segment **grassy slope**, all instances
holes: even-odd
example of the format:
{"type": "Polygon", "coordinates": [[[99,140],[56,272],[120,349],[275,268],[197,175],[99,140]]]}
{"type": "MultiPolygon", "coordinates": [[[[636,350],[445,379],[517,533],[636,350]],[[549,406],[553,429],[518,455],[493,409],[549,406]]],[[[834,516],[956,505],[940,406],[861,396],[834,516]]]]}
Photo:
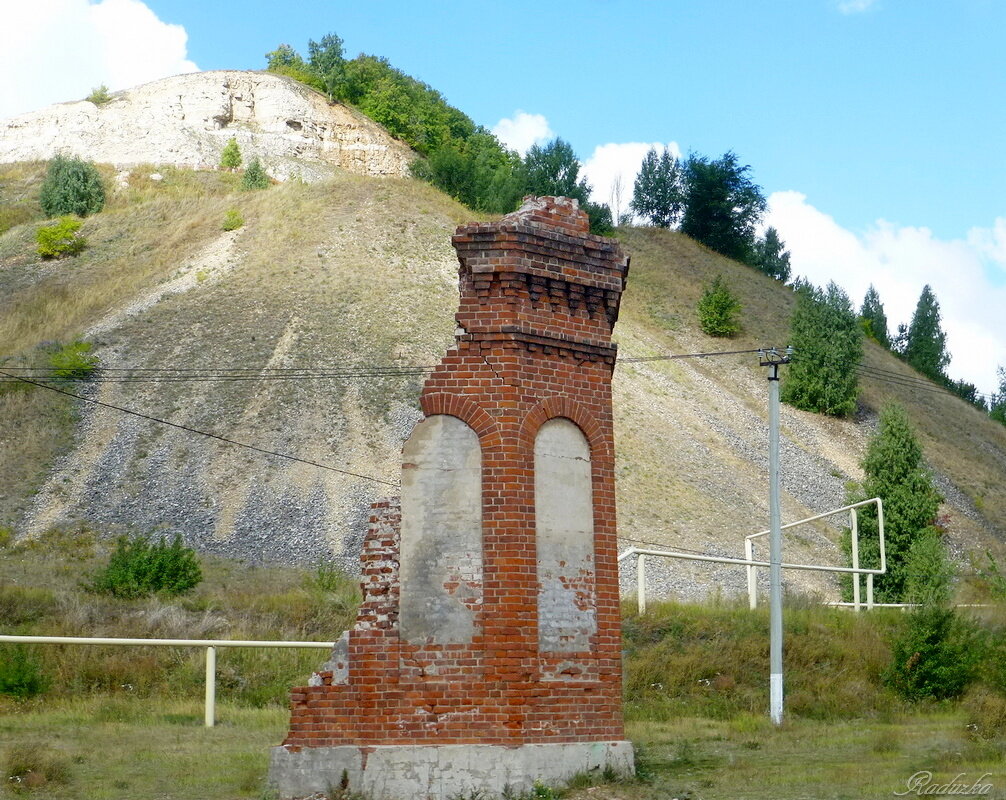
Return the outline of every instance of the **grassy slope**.
{"type": "MultiPolygon", "coordinates": [[[[94,338],[105,365],[311,365],[334,363],[434,363],[450,342],[456,303],[455,261],[448,239],[455,226],[476,216],[427,185],[408,180],[379,180],[345,176],[314,185],[287,184],[254,194],[234,192],[235,175],[168,170],[157,184],[135,169],[128,190],[113,192],[107,210],[84,224],[92,246],[73,262],[41,263],[33,255],[31,223],[0,236],[0,337],[8,353],[28,353],[41,341],[69,338],[190,269],[194,257],[228,246],[223,265],[186,292],[166,296],[139,315],[119,318],[94,338]],[[247,225],[225,243],[219,225],[230,207],[239,207],[247,225]]],[[[325,534],[336,548],[375,493],[372,486],[302,467],[280,468],[266,459],[141,426],[138,436],[115,415],[82,412],[89,433],[70,450],[84,466],[54,474],[50,468],[67,449],[72,408],[35,392],[0,396],[0,431],[15,450],[0,466],[0,523],[15,523],[47,475],[41,518],[48,526],[105,500],[84,491],[99,484],[108,500],[96,519],[185,529],[186,507],[216,503],[214,536],[222,541],[255,522],[247,500],[256,488],[305,497],[320,487],[330,499],[325,534]],[[170,497],[180,514],[123,520],[115,504],[138,493],[170,497]],[[163,465],[182,465],[199,476],[198,494],[182,484],[163,465]],[[112,475],[88,470],[113,451],[122,468],[112,475]]],[[[738,554],[740,536],[767,518],[764,481],[765,382],[754,357],[622,365],[615,374],[620,523],[623,536],[738,554]]],[[[102,386],[99,397],[229,436],[395,480],[400,444],[414,419],[419,384],[415,379],[345,384],[102,386]]],[[[911,393],[896,385],[864,382],[865,421],[833,420],[784,408],[783,423],[790,461],[784,460],[784,517],[791,520],[841,504],[846,482],[859,476],[859,462],[875,409],[892,398],[909,408],[933,465],[963,490],[949,520],[959,552],[1004,538],[1006,497],[996,489],[1006,466],[1006,431],[947,393],[911,393]]],[[[625,356],[785,345],[792,293],[777,283],[667,230],[631,229],[619,232],[633,264],[616,335],[625,356]],[[733,340],[712,339],[699,332],[694,308],[705,282],[722,273],[744,301],[743,332],[733,340]]],[[[793,559],[833,556],[834,529],[824,528],[790,540],[793,559]]],[[[0,169],[0,199],[30,194],[25,185],[42,174],[18,165],[0,169]]],[[[736,592],[741,575],[680,566],[679,585],[707,582],[736,592]]],[[[866,363],[910,375],[912,370],[870,344],[866,363]]],[[[828,592],[829,582],[801,574],[794,585],[828,592]]]]}

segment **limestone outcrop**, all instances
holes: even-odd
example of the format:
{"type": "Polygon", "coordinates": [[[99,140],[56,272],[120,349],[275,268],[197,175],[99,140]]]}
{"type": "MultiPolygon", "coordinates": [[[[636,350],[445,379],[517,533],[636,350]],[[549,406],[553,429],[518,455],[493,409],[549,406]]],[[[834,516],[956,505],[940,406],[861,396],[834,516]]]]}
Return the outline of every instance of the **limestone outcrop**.
{"type": "Polygon", "coordinates": [[[257,155],[271,176],[280,180],[298,177],[306,181],[320,180],[336,168],[363,175],[406,175],[413,156],[411,149],[360,113],[343,105],[328,103],[324,97],[292,79],[266,72],[236,71],[210,71],[175,76],[116,93],[110,102],[99,106],[85,100],[53,105],[41,110],[0,121],[0,163],[49,159],[59,152],[124,167],[140,164],[167,164],[196,168],[213,168],[219,163],[221,151],[232,136],[236,138],[246,163],[257,155]]]}

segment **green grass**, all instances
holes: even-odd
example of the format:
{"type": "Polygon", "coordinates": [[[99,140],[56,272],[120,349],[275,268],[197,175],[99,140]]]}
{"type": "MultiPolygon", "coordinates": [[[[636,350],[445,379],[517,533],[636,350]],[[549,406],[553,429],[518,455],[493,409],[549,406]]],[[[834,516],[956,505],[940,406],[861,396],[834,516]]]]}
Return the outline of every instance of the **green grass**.
{"type": "MultiPolygon", "coordinates": [[[[646,798],[779,798],[865,798],[889,796],[923,768],[950,779],[958,773],[1003,775],[1006,768],[1006,702],[1001,661],[990,660],[981,682],[960,702],[908,703],[885,690],[879,677],[889,658],[888,642],[905,622],[901,612],[854,613],[820,607],[790,596],[785,615],[786,721],[778,730],[767,720],[767,616],[732,603],[694,605],[655,602],[642,618],[624,608],[625,702],[628,735],[639,750],[640,780],[607,780],[601,775],[581,775],[559,796],[576,800],[642,800],[646,798]]],[[[269,748],[280,743],[286,734],[288,689],[303,683],[326,655],[317,651],[221,649],[218,654],[218,727],[202,728],[203,653],[193,649],[39,646],[33,649],[50,688],[29,699],[0,698],[0,768],[35,763],[34,773],[51,775],[35,789],[18,784],[19,794],[47,798],[253,799],[270,797],[264,783],[269,748]]],[[[126,600],[89,593],[80,586],[107,557],[111,546],[87,530],[71,529],[0,550],[0,629],[5,633],[81,635],[334,640],[355,617],[356,587],[324,562],[313,569],[258,567],[217,559],[204,559],[205,581],[185,597],[126,600]]],[[[1001,639],[1004,617],[1001,609],[983,609],[979,622],[1001,639]]]]}

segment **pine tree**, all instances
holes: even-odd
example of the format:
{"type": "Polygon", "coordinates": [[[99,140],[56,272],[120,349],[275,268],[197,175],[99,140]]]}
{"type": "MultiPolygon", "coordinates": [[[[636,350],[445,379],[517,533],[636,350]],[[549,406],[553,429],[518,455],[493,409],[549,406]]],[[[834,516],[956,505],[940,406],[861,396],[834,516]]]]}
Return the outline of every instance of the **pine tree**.
{"type": "Polygon", "coordinates": [[[242,162],[242,158],[238,144],[235,137],[231,137],[222,152],[220,162],[220,167],[224,169],[233,170],[239,168],[242,162]]]}
{"type": "Polygon", "coordinates": [[[863,302],[860,313],[866,335],[873,339],[886,348],[891,348],[891,341],[888,333],[887,320],[883,305],[880,301],[879,294],[871,283],[868,289],[863,302]]]}
{"type": "Polygon", "coordinates": [[[665,145],[662,155],[658,155],[656,148],[651,148],[645,156],[634,183],[633,196],[629,206],[635,213],[655,226],[668,228],[678,220],[681,214],[684,199],[682,190],[680,168],[677,160],[665,145]]]}
{"type": "Polygon", "coordinates": [[[249,190],[264,189],[270,187],[270,181],[268,176],[262,166],[258,157],[254,157],[251,161],[242,178],[242,189],[249,190]]]}
{"type": "Polygon", "coordinates": [[[790,253],[784,249],[784,243],[780,238],[777,231],[774,227],[768,227],[763,237],[755,242],[752,265],[764,273],[782,282],[786,282],[791,275],[790,253]]]}
{"type": "Polygon", "coordinates": [[[790,343],[795,350],[791,363],[785,372],[780,394],[783,401],[799,409],[837,416],[846,416],[855,412],[858,393],[857,366],[862,356],[862,332],[848,296],[833,282],[824,291],[810,284],[802,284],[797,291],[797,302],[791,320],[790,343]]]}
{"type": "Polygon", "coordinates": [[[903,356],[906,361],[920,372],[932,379],[941,383],[945,376],[944,370],[951,358],[946,348],[946,336],[940,325],[941,318],[939,304],[928,283],[923,289],[907,332],[903,356]]]}
{"type": "Polygon", "coordinates": [[[989,408],[990,417],[1006,426],[1006,368],[999,366],[997,372],[999,380],[998,391],[994,393],[990,399],[989,408]]]}
{"type": "MultiPolygon", "coordinates": [[[[882,409],[878,431],[870,440],[862,465],[865,475],[863,483],[849,494],[849,503],[880,496],[884,507],[887,572],[874,578],[875,598],[878,602],[901,602],[909,585],[907,563],[913,542],[923,536],[931,535],[942,498],[932,484],[932,480],[922,461],[922,450],[903,408],[893,403],[882,409]]],[[[873,505],[860,510],[858,522],[859,534],[860,566],[874,568],[879,566],[879,541],[877,516],[873,505]]],[[[846,535],[845,548],[849,553],[849,543],[846,535]]]]}

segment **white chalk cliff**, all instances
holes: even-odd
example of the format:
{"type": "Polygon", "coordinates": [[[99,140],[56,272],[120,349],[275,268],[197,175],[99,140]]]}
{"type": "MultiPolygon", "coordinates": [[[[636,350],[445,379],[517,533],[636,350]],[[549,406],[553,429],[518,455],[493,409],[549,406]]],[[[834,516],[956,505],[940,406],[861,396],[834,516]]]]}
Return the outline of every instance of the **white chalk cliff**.
{"type": "Polygon", "coordinates": [[[110,102],[98,106],[85,100],[54,105],[0,122],[0,163],[49,159],[60,152],[102,163],[110,163],[125,167],[140,164],[167,164],[197,168],[213,168],[219,163],[221,151],[232,136],[237,138],[245,163],[257,155],[272,177],[282,180],[297,177],[307,181],[321,179],[337,168],[364,175],[406,175],[414,153],[361,113],[340,104],[330,104],[323,96],[289,78],[266,72],[236,71],[210,71],[174,76],[113,94],[110,102]]]}

